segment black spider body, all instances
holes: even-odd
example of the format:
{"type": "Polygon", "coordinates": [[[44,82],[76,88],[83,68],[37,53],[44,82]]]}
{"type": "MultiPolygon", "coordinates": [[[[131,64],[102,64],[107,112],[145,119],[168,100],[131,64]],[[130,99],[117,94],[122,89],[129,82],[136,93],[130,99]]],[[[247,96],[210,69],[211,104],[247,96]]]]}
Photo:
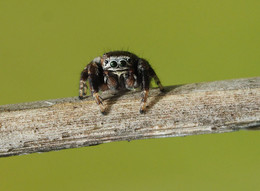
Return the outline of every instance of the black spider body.
{"type": "Polygon", "coordinates": [[[161,84],[159,79],[150,65],[145,59],[139,57],[132,53],[125,51],[110,51],[112,52],[105,53],[102,57],[98,57],[91,61],[84,69],[81,74],[80,81],[79,97],[81,100],[86,93],[87,86],[86,82],[88,79],[91,92],[95,100],[99,106],[102,113],[106,112],[104,106],[103,108],[102,100],[98,93],[100,90],[103,91],[110,89],[113,90],[126,90],[124,89],[132,90],[141,87],[142,93],[142,97],[141,104],[140,113],[145,113],[146,104],[151,80],[153,77],[162,92],[164,87],[161,84]]]}

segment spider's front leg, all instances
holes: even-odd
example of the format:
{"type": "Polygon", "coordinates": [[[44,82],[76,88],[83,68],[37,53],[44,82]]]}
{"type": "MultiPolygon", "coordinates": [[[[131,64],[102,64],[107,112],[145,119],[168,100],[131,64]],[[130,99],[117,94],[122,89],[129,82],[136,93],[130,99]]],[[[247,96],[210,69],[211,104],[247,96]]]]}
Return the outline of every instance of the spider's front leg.
{"type": "Polygon", "coordinates": [[[102,102],[102,98],[99,95],[99,87],[100,87],[104,84],[103,75],[103,70],[101,64],[100,59],[96,58],[85,67],[81,74],[80,82],[79,97],[81,99],[83,99],[83,96],[86,95],[86,88],[87,90],[86,80],[88,80],[90,89],[92,95],[99,107],[102,114],[106,113],[105,112],[105,109],[102,102]]]}
{"type": "Polygon", "coordinates": [[[145,59],[140,59],[138,63],[138,73],[140,77],[141,85],[142,94],[141,92],[142,99],[141,101],[140,114],[145,113],[146,109],[148,94],[149,94],[150,82],[153,77],[156,83],[159,87],[161,92],[165,91],[164,90],[164,88],[161,83],[158,77],[148,62],[149,61],[143,60],[145,59]]]}

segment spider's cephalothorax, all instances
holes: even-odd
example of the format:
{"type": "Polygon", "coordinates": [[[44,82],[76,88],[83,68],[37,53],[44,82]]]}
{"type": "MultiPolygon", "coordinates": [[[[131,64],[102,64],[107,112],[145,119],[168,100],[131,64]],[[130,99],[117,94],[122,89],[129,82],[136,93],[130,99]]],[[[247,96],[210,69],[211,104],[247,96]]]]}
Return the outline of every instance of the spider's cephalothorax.
{"type": "Polygon", "coordinates": [[[149,91],[150,82],[153,77],[162,92],[164,90],[159,79],[150,65],[145,59],[137,57],[135,54],[125,51],[110,51],[112,52],[105,53],[102,57],[98,57],[91,61],[84,69],[81,74],[80,81],[79,99],[83,99],[83,97],[86,93],[87,87],[86,82],[88,79],[91,92],[96,102],[100,106],[100,110],[104,115],[105,109],[102,103],[102,99],[99,95],[99,90],[104,91],[109,89],[116,90],[122,90],[127,89],[131,90],[139,87],[140,85],[142,92],[142,98],[141,102],[140,113],[144,113],[146,108],[146,104],[149,91]]]}

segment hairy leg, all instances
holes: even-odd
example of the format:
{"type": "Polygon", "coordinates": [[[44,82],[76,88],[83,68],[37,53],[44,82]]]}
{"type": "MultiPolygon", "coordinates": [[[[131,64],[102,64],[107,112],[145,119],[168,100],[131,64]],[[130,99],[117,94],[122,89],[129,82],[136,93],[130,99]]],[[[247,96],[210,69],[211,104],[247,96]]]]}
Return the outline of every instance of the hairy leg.
{"type": "Polygon", "coordinates": [[[94,99],[98,105],[102,114],[106,113],[105,112],[105,109],[102,102],[102,98],[99,95],[99,87],[104,87],[103,74],[101,70],[102,69],[98,62],[97,64],[94,58],[94,61],[90,62],[84,69],[81,74],[80,83],[79,94],[79,98],[83,100],[83,96],[86,95],[87,86],[86,84],[86,80],[88,80],[91,93],[94,99]]]}
{"type": "Polygon", "coordinates": [[[159,87],[161,92],[165,91],[164,90],[164,88],[161,83],[158,77],[153,69],[148,62],[144,59],[140,59],[138,63],[138,71],[139,75],[141,78],[141,86],[142,92],[141,94],[142,98],[141,102],[140,113],[144,113],[146,110],[147,100],[149,92],[150,82],[153,77],[156,83],[159,87]]]}
{"type": "Polygon", "coordinates": [[[149,71],[150,75],[154,80],[157,85],[158,85],[161,92],[164,92],[164,88],[161,83],[158,77],[155,72],[151,66],[149,66],[149,71]]]}
{"type": "Polygon", "coordinates": [[[96,71],[94,74],[92,70],[91,72],[91,68],[88,72],[89,78],[88,76],[90,90],[92,95],[99,107],[102,114],[106,113],[105,112],[105,107],[103,106],[102,99],[99,94],[98,91],[99,93],[99,86],[101,86],[99,77],[100,76],[96,75],[96,71]]]}
{"type": "Polygon", "coordinates": [[[142,99],[141,100],[140,113],[145,113],[146,110],[147,100],[149,93],[150,83],[151,79],[150,72],[150,67],[149,63],[145,60],[144,59],[140,59],[138,65],[138,71],[141,81],[140,80],[141,90],[142,90],[141,95],[142,99]]]}
{"type": "Polygon", "coordinates": [[[82,70],[80,78],[79,93],[79,99],[83,99],[83,96],[86,95],[87,86],[86,81],[88,78],[88,74],[87,67],[85,67],[83,71],[82,70]]]}

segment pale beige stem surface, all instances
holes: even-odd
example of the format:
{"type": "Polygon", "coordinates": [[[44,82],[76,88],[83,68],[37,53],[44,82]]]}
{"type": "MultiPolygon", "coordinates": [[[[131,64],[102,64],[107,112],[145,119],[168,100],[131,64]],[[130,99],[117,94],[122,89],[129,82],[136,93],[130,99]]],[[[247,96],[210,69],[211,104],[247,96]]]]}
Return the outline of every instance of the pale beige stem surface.
{"type": "Polygon", "coordinates": [[[108,114],[102,115],[94,100],[90,96],[80,102],[76,97],[9,105],[0,106],[0,156],[6,156],[48,151],[61,149],[95,145],[108,142],[126,140],[182,136],[202,134],[230,132],[241,129],[259,127],[260,125],[260,76],[255,78],[241,79],[191,84],[168,87],[166,93],[160,93],[158,89],[151,90],[148,100],[148,108],[146,114],[140,114],[139,111],[141,97],[139,92],[128,92],[115,96],[106,93],[102,95],[108,114]]]}

